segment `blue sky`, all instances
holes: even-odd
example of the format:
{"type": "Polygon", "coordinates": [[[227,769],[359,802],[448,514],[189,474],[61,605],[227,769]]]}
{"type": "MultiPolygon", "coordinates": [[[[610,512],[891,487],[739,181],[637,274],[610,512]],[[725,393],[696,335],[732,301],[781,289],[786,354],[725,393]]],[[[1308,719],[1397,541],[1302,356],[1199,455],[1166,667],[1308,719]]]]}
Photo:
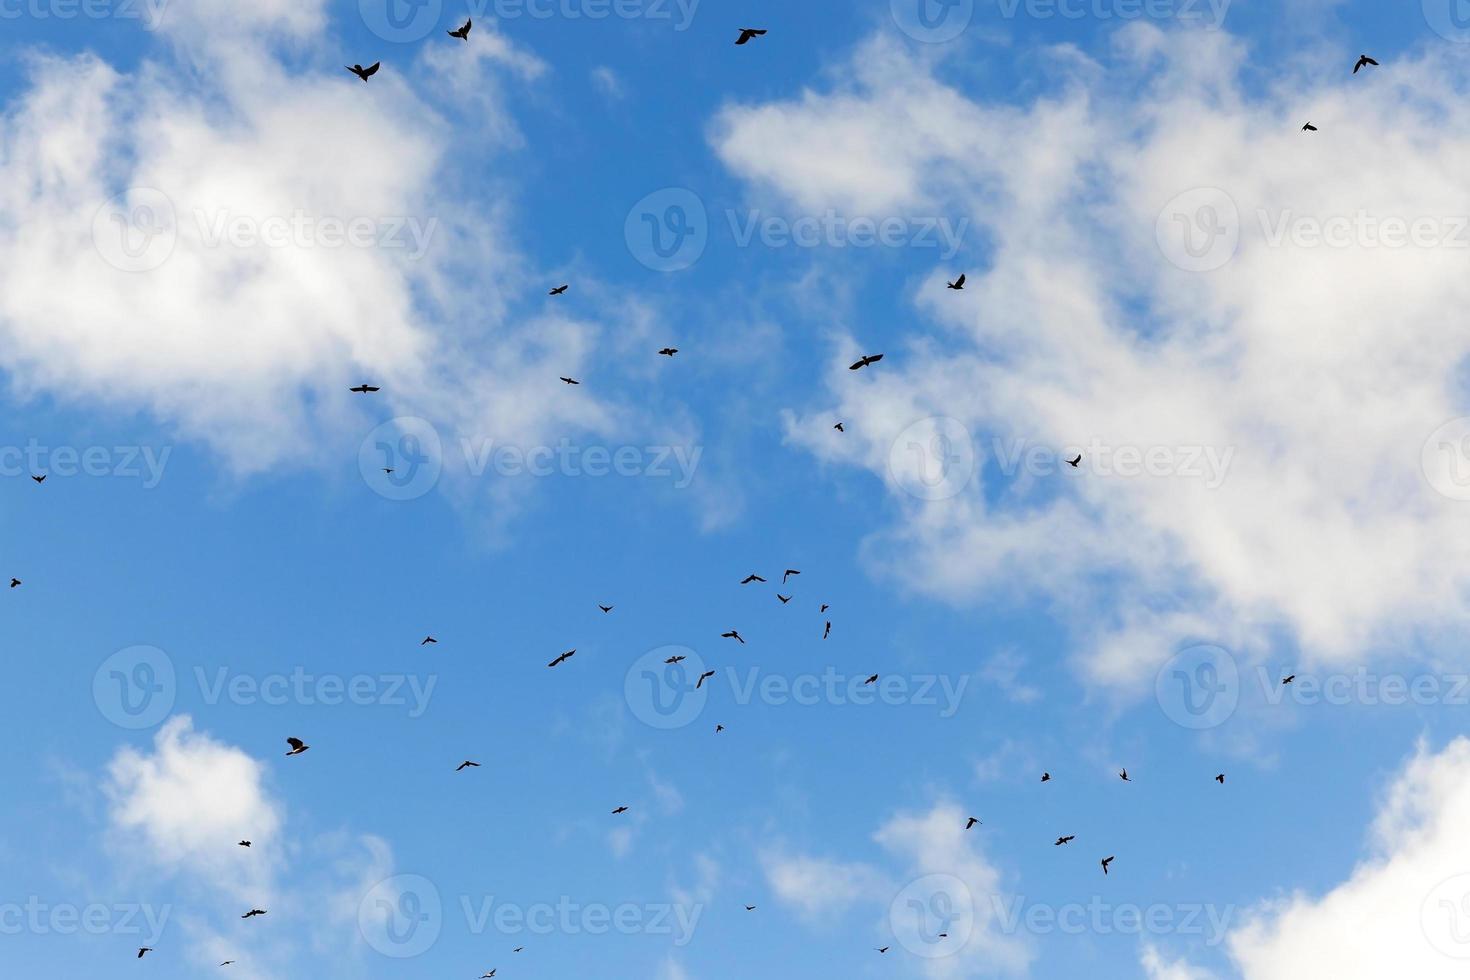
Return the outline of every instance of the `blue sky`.
{"type": "Polygon", "coordinates": [[[690,980],[743,976],[1220,978],[1450,976],[1470,954],[1470,740],[1466,740],[1470,426],[1464,386],[1470,37],[1452,4],[1149,0],[810,3],[551,0],[476,4],[468,42],[446,37],[468,8],[323,2],[29,3],[2,9],[0,204],[0,464],[10,681],[0,691],[14,746],[0,823],[0,959],[7,975],[210,975],[253,978],[600,975],[690,980]],[[364,86],[340,66],[376,60],[383,68],[364,86]]]}

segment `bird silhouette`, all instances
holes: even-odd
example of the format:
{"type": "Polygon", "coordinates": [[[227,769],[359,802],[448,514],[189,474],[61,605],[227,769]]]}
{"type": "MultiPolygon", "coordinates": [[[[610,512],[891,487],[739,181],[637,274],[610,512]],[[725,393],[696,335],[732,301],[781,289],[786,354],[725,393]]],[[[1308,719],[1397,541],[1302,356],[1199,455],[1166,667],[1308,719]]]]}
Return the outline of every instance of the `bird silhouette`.
{"type": "Polygon", "coordinates": [[[672,357],[679,352],[677,348],[666,347],[659,350],[658,354],[665,356],[672,357]]]}
{"type": "Polygon", "coordinates": [[[137,958],[142,959],[145,953],[153,951],[153,948],[147,947],[139,947],[137,954],[137,958]]]}
{"type": "Polygon", "coordinates": [[[791,575],[797,575],[801,574],[799,570],[793,569],[786,569],[783,574],[782,585],[786,584],[791,575]]]}
{"type": "Polygon", "coordinates": [[[878,952],[882,953],[886,953],[890,947],[887,946],[879,948],[875,948],[878,952]]]}
{"type": "Polygon", "coordinates": [[[824,640],[828,638],[830,634],[831,629],[831,625],[830,621],[826,621],[824,627],[823,638],[824,640]]]}
{"type": "Polygon", "coordinates": [[[455,771],[458,772],[463,770],[468,767],[480,767],[479,763],[467,760],[456,767],[455,771]]]}
{"type": "Polygon", "coordinates": [[[875,363],[883,359],[884,355],[880,353],[875,355],[865,355],[856,362],[849,366],[849,370],[858,370],[875,363]]]}
{"type": "Polygon", "coordinates": [[[820,605],[819,612],[825,612],[830,606],[824,603],[820,605]]]}
{"type": "Polygon", "coordinates": [[[575,654],[576,651],[574,647],[573,649],[563,653],[550,662],[547,666],[553,668],[565,662],[575,654]]]}
{"type": "Polygon", "coordinates": [[[10,581],[10,588],[14,588],[19,587],[23,582],[17,578],[12,577],[10,581]]]}
{"type": "Polygon", "coordinates": [[[46,475],[32,475],[31,479],[38,484],[42,484],[47,479],[46,475]]]}
{"type": "Polygon", "coordinates": [[[1132,781],[1128,775],[1125,767],[1119,774],[1120,779],[1123,781],[1132,781]]]}
{"type": "Polygon", "coordinates": [[[562,382],[568,385],[579,385],[580,381],[567,377],[563,376],[559,378],[562,382]]]}
{"type": "Polygon", "coordinates": [[[380,62],[375,62],[366,68],[356,64],[347,67],[348,70],[365,82],[373,75],[377,72],[380,66],[380,62]]]}
{"type": "Polygon", "coordinates": [[[246,840],[239,841],[237,846],[247,847],[247,848],[252,846],[251,841],[246,840]]]}
{"type": "Polygon", "coordinates": [[[550,289],[548,295],[555,296],[564,294],[569,289],[569,284],[563,284],[561,285],[550,289]]]}
{"type": "Polygon", "coordinates": [[[700,674],[696,684],[696,690],[700,689],[705,680],[714,676],[716,672],[713,669],[700,674]]]}
{"type": "Polygon", "coordinates": [[[358,393],[374,393],[380,391],[380,387],[368,385],[364,383],[349,389],[351,392],[358,393]]]}
{"type": "Polygon", "coordinates": [[[463,40],[467,40],[472,24],[472,19],[467,19],[466,23],[458,29],[446,32],[451,36],[463,40]]]}
{"type": "Polygon", "coordinates": [[[1061,846],[1066,844],[1075,839],[1075,835],[1061,836],[1056,841],[1054,846],[1061,846]]]}
{"type": "Polygon", "coordinates": [[[257,916],[267,914],[265,910],[253,908],[249,911],[240,917],[246,919],[257,916]]]}
{"type": "Polygon", "coordinates": [[[1045,782],[1050,781],[1052,777],[1049,772],[1044,772],[1041,778],[1040,782],[1045,782]]]}
{"type": "Polygon", "coordinates": [[[833,427],[835,431],[844,432],[846,431],[842,422],[837,422],[833,427]]]}
{"type": "Polygon", "coordinates": [[[1102,859],[1100,863],[1105,875],[1109,873],[1108,871],[1109,865],[1115,860],[1114,856],[1109,856],[1103,859],[1102,859]]]}
{"type": "Polygon", "coordinates": [[[1286,677],[1281,681],[1282,685],[1290,685],[1295,679],[1297,675],[1293,674],[1286,677]]]}
{"type": "Polygon", "coordinates": [[[776,597],[783,604],[787,604],[792,597],[784,595],[777,593],[776,597]]]}
{"type": "Polygon", "coordinates": [[[1302,131],[1316,132],[1319,129],[1309,121],[1302,127],[1302,131]]]}
{"type": "Polygon", "coordinates": [[[627,812],[629,808],[624,805],[618,807],[611,811],[613,815],[621,814],[627,812]]]}
{"type": "Polygon", "coordinates": [[[1223,785],[1225,781],[1225,777],[1223,773],[1216,775],[1215,779],[1219,784],[1223,785]]]}
{"type": "Polygon", "coordinates": [[[715,733],[717,734],[726,730],[722,724],[717,724],[715,729],[715,733]]]}
{"type": "Polygon", "coordinates": [[[722,638],[734,638],[742,644],[746,643],[744,640],[735,629],[721,634],[722,638]]]}
{"type": "Polygon", "coordinates": [[[421,642],[420,646],[432,644],[437,644],[438,640],[431,635],[427,635],[421,642]]]}
{"type": "Polygon", "coordinates": [[[614,607],[609,605],[610,606],[604,606],[598,603],[598,608],[605,614],[610,613],[614,607]]]}
{"type": "Polygon", "coordinates": [[[743,585],[755,582],[765,583],[767,580],[757,574],[752,573],[739,583],[743,585]]]}
{"type": "Polygon", "coordinates": [[[965,830],[969,830],[974,826],[982,822],[972,816],[967,819],[965,830]]]}
{"type": "Polygon", "coordinates": [[[962,273],[955,281],[947,283],[947,288],[953,290],[963,290],[966,280],[966,275],[962,273]]]}
{"type": "Polygon", "coordinates": [[[752,38],[763,36],[767,33],[767,29],[760,29],[742,28],[735,45],[746,45],[752,38]]]}
{"type": "Polygon", "coordinates": [[[1369,66],[1377,67],[1380,63],[1365,54],[1360,56],[1353,69],[1353,74],[1357,74],[1362,68],[1369,66]]]}
{"type": "Polygon", "coordinates": [[[307,751],[310,747],[302,742],[299,738],[289,737],[286,740],[291,747],[286,756],[298,755],[307,751]]]}
{"type": "Polygon", "coordinates": [[[1071,467],[1076,468],[1078,467],[1083,457],[1080,454],[1075,457],[1075,459],[1067,460],[1067,462],[1071,467]]]}
{"type": "Polygon", "coordinates": [[[865,686],[875,684],[879,678],[879,674],[875,674],[868,677],[864,682],[865,686]]]}
{"type": "Polygon", "coordinates": [[[675,655],[668,658],[663,662],[666,664],[677,664],[688,658],[683,655],[675,655]]]}

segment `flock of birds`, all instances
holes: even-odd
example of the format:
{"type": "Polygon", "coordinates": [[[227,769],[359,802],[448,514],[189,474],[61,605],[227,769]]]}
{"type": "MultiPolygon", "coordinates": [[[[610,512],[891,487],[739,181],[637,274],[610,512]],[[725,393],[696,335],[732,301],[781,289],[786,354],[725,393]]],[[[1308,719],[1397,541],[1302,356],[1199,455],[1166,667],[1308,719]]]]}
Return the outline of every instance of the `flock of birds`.
{"type": "MultiPolygon", "coordinates": [[[[366,82],[380,70],[381,62],[375,62],[365,67],[359,64],[347,66],[347,70],[366,82]]],[[[883,361],[884,353],[863,355],[848,367],[855,372],[883,361]]],[[[743,45],[768,33],[765,29],[742,28],[734,44],[743,45]]],[[[289,749],[287,756],[300,756],[311,747],[296,736],[286,738],[289,749]]],[[[1359,57],[1352,70],[1354,75],[1368,67],[1379,67],[1379,61],[1365,54],[1359,57]]],[[[556,668],[568,662],[577,653],[575,648],[558,655],[547,664],[548,668],[556,668]]],[[[468,19],[460,28],[446,32],[452,37],[467,41],[473,22],[468,19]]],[[[362,383],[350,388],[351,392],[366,395],[380,392],[381,386],[362,383]]],[[[946,282],[946,289],[957,291],[965,289],[966,275],[962,273],[955,280],[946,282]]],[[[768,580],[752,572],[741,581],[740,585],[763,584],[768,580]]],[[[732,639],[743,645],[746,641],[735,628],[720,634],[721,638],[732,639]]],[[[1099,860],[1102,873],[1106,876],[1116,856],[1108,855],[1099,860]]],[[[1064,846],[1076,840],[1075,833],[1057,837],[1053,846],[1064,846]]],[[[566,293],[571,285],[564,283],[550,289],[548,295],[555,297],[566,293]]],[[[695,685],[696,691],[717,672],[710,670],[700,674],[695,685]]],[[[479,762],[465,760],[455,768],[455,772],[481,767],[479,762]]],[[[240,917],[246,919],[267,915],[266,909],[252,908],[240,917]]],[[[789,583],[791,576],[801,574],[798,569],[785,569],[782,578],[783,587],[789,583]]],[[[982,823],[977,817],[968,816],[963,830],[968,831],[982,823]]],[[[671,358],[680,351],[667,345],[656,353],[671,358]]],[[[154,947],[139,947],[135,956],[140,959],[154,951],[154,947]]],[[[824,640],[831,636],[832,622],[825,619],[822,636],[824,640]]],[[[613,816],[628,813],[629,806],[621,804],[611,810],[613,816]]],[[[559,380],[568,385],[581,385],[581,381],[563,375],[559,380]]],[[[785,606],[793,597],[777,591],[776,598],[785,606]]],[[[864,685],[875,685],[880,677],[876,673],[865,678],[864,685]]],[[[1117,774],[1123,782],[1133,782],[1125,767],[1117,774]]],[[[1065,461],[1074,469],[1080,466],[1082,455],[1065,461]]],[[[684,656],[672,656],[664,662],[670,665],[683,662],[684,656]]],[[[1303,131],[1317,132],[1319,128],[1309,121],[1302,127],[1303,131]]],[[[605,614],[612,613],[614,606],[598,604],[598,608],[605,614]]],[[[43,484],[47,476],[38,473],[31,478],[38,484],[43,484]]],[[[1218,784],[1225,785],[1225,773],[1218,773],[1213,778],[1218,784]]],[[[437,644],[437,640],[430,634],[419,645],[437,644]]],[[[496,977],[496,968],[482,974],[481,980],[496,977]]],[[[1049,772],[1042,772],[1041,783],[1051,782],[1053,778],[1049,772]]],[[[23,584],[20,579],[12,577],[9,585],[13,589],[23,584]]],[[[1283,686],[1291,684],[1297,675],[1293,674],[1282,679],[1283,686]]],[[[845,433],[844,422],[839,421],[832,428],[845,433]]],[[[877,953],[886,954],[891,946],[875,947],[877,953]]],[[[715,734],[725,732],[724,724],[715,724],[715,734]]],[[[249,848],[252,841],[240,840],[238,846],[249,848]]],[[[824,602],[818,611],[825,614],[830,607],[824,602]]],[[[756,911],[756,905],[744,905],[746,912],[756,911]]],[[[228,966],[238,961],[226,959],[219,966],[228,966]]],[[[521,953],[525,947],[516,947],[512,952],[521,953]]]]}

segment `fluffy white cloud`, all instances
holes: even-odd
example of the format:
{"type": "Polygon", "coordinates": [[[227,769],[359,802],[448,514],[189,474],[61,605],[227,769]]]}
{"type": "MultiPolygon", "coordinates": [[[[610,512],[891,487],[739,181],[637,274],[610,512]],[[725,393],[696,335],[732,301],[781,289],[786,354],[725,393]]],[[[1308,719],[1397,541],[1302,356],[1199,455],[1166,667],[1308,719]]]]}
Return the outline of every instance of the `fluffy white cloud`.
{"type": "MultiPolygon", "coordinates": [[[[1266,86],[1244,83],[1247,47],[1224,32],[1171,31],[1137,23],[1119,31],[1106,66],[1065,47],[1051,52],[1051,89],[1018,105],[977,101],[945,81],[943,64],[883,39],[865,44],[830,89],[787,101],[725,108],[710,136],[723,162],[761,194],[778,193],[793,210],[879,217],[969,216],[988,265],[971,269],[964,293],[943,288],[959,269],[936,269],[912,297],[934,328],[890,349],[883,365],[855,376],[843,368],[858,339],[834,352],[826,402],[790,419],[789,437],[824,459],[869,469],[887,481],[903,519],[868,543],[868,558],[899,580],[959,602],[1033,593],[1088,615],[1088,664],[1095,679],[1135,685],[1188,636],[1247,646],[1278,630],[1303,646],[1308,658],[1341,661],[1429,642],[1468,619],[1466,505],[1434,491],[1421,471],[1421,452],[1438,426],[1466,411],[1461,366],[1470,346],[1458,313],[1470,299],[1464,268],[1470,195],[1462,174],[1470,122],[1466,50],[1442,43],[1369,74],[1309,74],[1298,65],[1269,66],[1266,86]],[[957,419],[959,438],[945,443],[934,425],[909,426],[937,415],[957,419]],[[1346,231],[1333,245],[1310,241],[1320,223],[1346,231]],[[1076,445],[1086,461],[1075,471],[1056,459],[1076,445]],[[1420,244],[1387,245],[1420,222],[1420,244]],[[835,416],[848,422],[840,439],[824,421],[835,416]],[[966,485],[968,451],[975,451],[977,476],[966,485]],[[1180,268],[1220,260],[1209,272],[1180,268]]],[[[1462,473],[1432,468],[1443,486],[1462,473]]],[[[1452,433],[1446,453],[1466,449],[1452,433]]]]}

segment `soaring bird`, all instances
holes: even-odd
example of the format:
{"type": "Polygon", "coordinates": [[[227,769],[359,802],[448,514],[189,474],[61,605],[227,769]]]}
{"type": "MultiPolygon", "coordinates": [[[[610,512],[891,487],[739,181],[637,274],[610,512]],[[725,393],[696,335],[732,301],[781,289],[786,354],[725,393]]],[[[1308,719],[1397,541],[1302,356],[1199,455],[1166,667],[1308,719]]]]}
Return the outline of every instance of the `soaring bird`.
{"type": "Polygon", "coordinates": [[[580,381],[568,377],[562,376],[559,379],[564,383],[568,385],[580,385],[580,381]]]}
{"type": "Polygon", "coordinates": [[[456,767],[456,773],[468,767],[480,767],[479,763],[467,760],[456,767]]]}
{"type": "Polygon", "coordinates": [[[782,583],[785,584],[792,575],[797,575],[801,574],[799,570],[793,569],[786,569],[783,574],[782,583]]]}
{"type": "Polygon", "coordinates": [[[365,68],[357,64],[347,67],[348,70],[365,82],[374,74],[379,70],[380,63],[375,61],[372,65],[365,68]]]}
{"type": "Polygon", "coordinates": [[[227,960],[218,965],[222,966],[220,967],[231,965],[237,961],[231,960],[227,960]]]}
{"type": "Polygon", "coordinates": [[[1100,863],[1105,875],[1108,874],[1108,867],[1114,861],[1114,856],[1109,856],[1103,859],[1102,859],[1100,863]]]}
{"type": "Polygon", "coordinates": [[[865,680],[864,685],[872,685],[876,683],[879,678],[879,674],[875,674],[870,676],[865,680]]]}
{"type": "Polygon", "coordinates": [[[472,24],[472,19],[467,19],[466,23],[458,29],[446,32],[451,36],[463,40],[467,40],[472,24]]]}
{"type": "Polygon", "coordinates": [[[1132,781],[1128,775],[1125,767],[1119,774],[1121,781],[1132,781]]]}
{"type": "Polygon", "coordinates": [[[300,754],[311,748],[302,742],[299,738],[289,737],[286,740],[291,747],[286,755],[289,756],[300,754]]]}
{"type": "Polygon", "coordinates": [[[753,582],[758,582],[765,583],[767,580],[757,574],[752,573],[742,580],[740,584],[744,585],[753,582]]]}
{"type": "Polygon", "coordinates": [[[824,629],[823,638],[824,640],[829,637],[831,628],[831,622],[826,620],[824,629]]]}
{"type": "Polygon", "coordinates": [[[1297,675],[1293,674],[1286,677],[1281,681],[1282,685],[1286,685],[1291,684],[1294,680],[1297,675]]]}
{"type": "Polygon", "coordinates": [[[38,484],[42,484],[46,479],[46,475],[32,475],[32,480],[38,484]]]}
{"type": "Polygon", "coordinates": [[[1302,127],[1302,131],[1316,132],[1319,129],[1309,121],[1302,127]]]}
{"type": "Polygon", "coordinates": [[[745,45],[753,38],[763,36],[767,33],[767,29],[760,29],[742,28],[735,45],[745,45]]]}
{"type": "Polygon", "coordinates": [[[1365,54],[1360,56],[1353,69],[1353,74],[1357,74],[1361,69],[1367,66],[1378,67],[1380,63],[1365,54]]]}
{"type": "Polygon", "coordinates": [[[746,642],[744,640],[735,629],[721,634],[721,638],[732,638],[743,644],[746,642]]]}
{"type": "Polygon", "coordinates": [[[1071,467],[1076,468],[1078,467],[1082,459],[1081,453],[1074,458],[1066,461],[1071,467]]]}
{"type": "Polygon", "coordinates": [[[1051,777],[1049,772],[1044,772],[1042,776],[1040,781],[1043,782],[1050,781],[1052,777],[1051,777]]]}
{"type": "Polygon", "coordinates": [[[140,947],[137,954],[137,958],[142,959],[145,953],[153,951],[153,948],[147,947],[140,947]]]}
{"type": "Polygon", "coordinates": [[[714,676],[716,672],[713,670],[702,672],[696,683],[696,690],[700,689],[705,680],[714,676]]]}
{"type": "Polygon", "coordinates": [[[243,919],[247,919],[251,917],[267,914],[265,910],[253,908],[249,911],[240,917],[243,919]]]}
{"type": "Polygon", "coordinates": [[[567,291],[569,287],[569,284],[564,284],[550,289],[548,295],[554,296],[561,295],[567,291]]]}
{"type": "Polygon", "coordinates": [[[1075,835],[1061,836],[1056,841],[1054,846],[1060,846],[1068,843],[1075,839],[1075,835]]]}
{"type": "Polygon", "coordinates": [[[784,595],[777,593],[777,597],[779,601],[783,604],[787,604],[792,597],[784,595]]]}
{"type": "Polygon", "coordinates": [[[556,658],[547,665],[549,667],[555,667],[563,663],[572,657],[576,651],[574,647],[573,649],[563,653],[556,658]]]}
{"type": "Polygon", "coordinates": [[[840,421],[833,425],[833,429],[840,432],[845,432],[844,424],[840,421]]]}
{"type": "Polygon", "coordinates": [[[744,907],[747,912],[754,911],[756,908],[756,906],[750,905],[745,905],[744,907]]]}
{"type": "Polygon", "coordinates": [[[17,578],[12,577],[10,581],[10,588],[15,588],[21,585],[22,581],[17,578]]]}
{"type": "Polygon", "coordinates": [[[374,393],[380,391],[380,387],[376,386],[372,386],[364,383],[349,389],[351,392],[358,393],[374,393]]]}
{"type": "Polygon", "coordinates": [[[627,812],[629,808],[625,805],[623,805],[618,807],[611,811],[613,815],[621,814],[627,812]]]}
{"type": "Polygon", "coordinates": [[[879,948],[875,948],[878,952],[882,953],[886,953],[890,947],[887,946],[879,948]]]}
{"type": "Polygon", "coordinates": [[[717,724],[715,729],[715,733],[717,734],[726,730],[722,724],[717,724]]]}
{"type": "Polygon", "coordinates": [[[421,642],[420,646],[432,644],[437,644],[438,640],[431,635],[427,635],[421,642]]]}
{"type": "Polygon", "coordinates": [[[688,658],[682,655],[675,655],[668,658],[663,662],[666,664],[677,664],[688,658]]]}
{"type": "Polygon", "coordinates": [[[606,606],[598,604],[598,608],[605,614],[610,613],[614,607],[610,605],[606,606]]]}
{"type": "Polygon", "coordinates": [[[672,357],[678,353],[678,348],[664,347],[658,351],[658,354],[665,356],[672,357]]]}
{"type": "Polygon", "coordinates": [[[481,976],[480,980],[489,980],[489,978],[494,978],[496,973],[497,968],[492,968],[492,970],[481,976]]]}
{"type": "Polygon", "coordinates": [[[873,355],[865,355],[856,362],[849,366],[849,370],[857,370],[875,363],[883,359],[884,355],[882,353],[873,355]]]}
{"type": "Polygon", "coordinates": [[[251,847],[251,841],[247,840],[242,840],[238,842],[238,846],[247,847],[251,847]]]}
{"type": "Polygon", "coordinates": [[[830,606],[824,603],[820,605],[819,612],[825,612],[830,606]]]}
{"type": "Polygon", "coordinates": [[[955,281],[947,283],[947,288],[954,290],[963,290],[966,280],[966,275],[962,273],[955,281]]]}
{"type": "Polygon", "coordinates": [[[977,824],[982,822],[972,816],[967,819],[965,830],[968,830],[977,824]]]}
{"type": "Polygon", "coordinates": [[[1219,784],[1223,785],[1225,781],[1225,777],[1223,773],[1216,775],[1215,779],[1219,784]]]}

